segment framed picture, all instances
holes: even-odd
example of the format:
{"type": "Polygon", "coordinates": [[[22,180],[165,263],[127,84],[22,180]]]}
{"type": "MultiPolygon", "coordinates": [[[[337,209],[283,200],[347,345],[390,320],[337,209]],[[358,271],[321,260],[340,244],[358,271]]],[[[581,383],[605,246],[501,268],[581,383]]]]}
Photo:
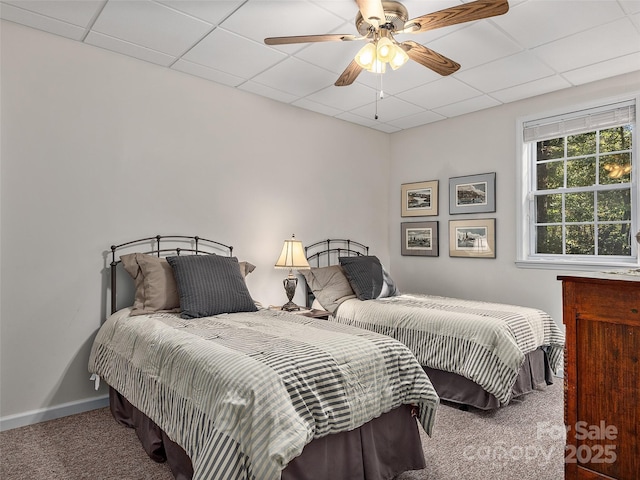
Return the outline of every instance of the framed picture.
{"type": "Polygon", "coordinates": [[[438,256],[438,248],[439,238],[437,221],[430,221],[426,222],[405,222],[401,223],[401,235],[402,239],[401,252],[402,255],[426,256],[438,256]]]}
{"type": "Polygon", "coordinates": [[[495,231],[495,218],[488,219],[460,220],[449,220],[449,253],[450,257],[463,257],[496,258],[495,231]]]}
{"type": "Polygon", "coordinates": [[[449,179],[449,194],[450,198],[449,205],[449,214],[479,213],[496,212],[495,191],[495,181],[496,173],[489,173],[469,176],[457,177],[453,177],[449,179]]]}
{"type": "Polygon", "coordinates": [[[434,216],[438,215],[438,180],[429,181],[405,184],[401,185],[402,197],[401,217],[424,216],[434,216]]]}

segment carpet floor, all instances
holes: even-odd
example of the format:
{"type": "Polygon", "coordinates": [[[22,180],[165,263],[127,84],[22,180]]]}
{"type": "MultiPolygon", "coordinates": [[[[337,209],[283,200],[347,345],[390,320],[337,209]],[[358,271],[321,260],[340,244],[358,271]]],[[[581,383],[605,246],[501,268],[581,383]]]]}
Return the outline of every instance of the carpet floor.
{"type": "MultiPolygon", "coordinates": [[[[504,408],[487,412],[472,409],[465,411],[452,405],[442,404],[438,411],[432,438],[421,432],[427,467],[423,470],[402,473],[395,480],[512,480],[559,480],[563,478],[564,454],[563,419],[563,392],[561,379],[557,379],[555,384],[517,399],[504,408]]],[[[159,464],[149,459],[143,450],[134,431],[116,423],[107,407],[0,433],[0,479],[8,480],[174,480],[167,464],[159,464]]]]}

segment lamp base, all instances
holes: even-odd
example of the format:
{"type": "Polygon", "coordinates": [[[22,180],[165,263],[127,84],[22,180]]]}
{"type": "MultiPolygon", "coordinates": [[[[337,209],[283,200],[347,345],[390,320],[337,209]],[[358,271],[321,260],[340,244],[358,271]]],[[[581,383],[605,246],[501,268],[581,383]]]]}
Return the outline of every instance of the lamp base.
{"type": "Polygon", "coordinates": [[[287,295],[288,301],[282,308],[283,311],[295,311],[300,310],[300,307],[295,304],[292,300],[295,294],[296,287],[297,287],[298,280],[296,277],[295,278],[290,270],[289,276],[283,280],[283,284],[287,295]]]}
{"type": "Polygon", "coordinates": [[[291,301],[289,301],[281,307],[281,310],[286,311],[297,311],[301,310],[301,307],[300,307],[291,301]]]}

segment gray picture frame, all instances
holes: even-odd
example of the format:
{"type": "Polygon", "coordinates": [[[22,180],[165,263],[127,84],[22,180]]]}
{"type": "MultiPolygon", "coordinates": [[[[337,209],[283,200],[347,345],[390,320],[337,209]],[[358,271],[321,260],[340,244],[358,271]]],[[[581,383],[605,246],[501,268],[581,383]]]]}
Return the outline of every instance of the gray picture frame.
{"type": "Polygon", "coordinates": [[[428,256],[435,257],[439,256],[439,221],[427,221],[423,222],[401,222],[401,255],[406,256],[428,256]]]}
{"type": "Polygon", "coordinates": [[[466,176],[452,177],[449,180],[449,214],[484,213],[496,212],[496,189],[495,184],[496,172],[466,176]]]}

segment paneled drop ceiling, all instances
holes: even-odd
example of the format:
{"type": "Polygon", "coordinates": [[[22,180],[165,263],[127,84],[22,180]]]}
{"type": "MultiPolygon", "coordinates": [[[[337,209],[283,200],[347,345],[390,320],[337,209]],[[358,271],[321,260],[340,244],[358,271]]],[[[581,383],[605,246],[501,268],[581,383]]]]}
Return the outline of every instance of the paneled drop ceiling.
{"type": "MultiPolygon", "coordinates": [[[[634,71],[640,70],[640,0],[511,0],[508,14],[411,35],[396,35],[397,41],[414,40],[462,64],[455,74],[443,77],[412,61],[395,71],[389,69],[383,76],[363,71],[352,86],[336,87],[334,83],[364,43],[359,41],[267,46],[264,37],[333,33],[358,35],[354,23],[358,8],[354,0],[1,0],[0,18],[58,35],[299,107],[390,133],[522,99],[634,71]]],[[[403,0],[411,18],[464,3],[459,0],[403,0]]]]}

